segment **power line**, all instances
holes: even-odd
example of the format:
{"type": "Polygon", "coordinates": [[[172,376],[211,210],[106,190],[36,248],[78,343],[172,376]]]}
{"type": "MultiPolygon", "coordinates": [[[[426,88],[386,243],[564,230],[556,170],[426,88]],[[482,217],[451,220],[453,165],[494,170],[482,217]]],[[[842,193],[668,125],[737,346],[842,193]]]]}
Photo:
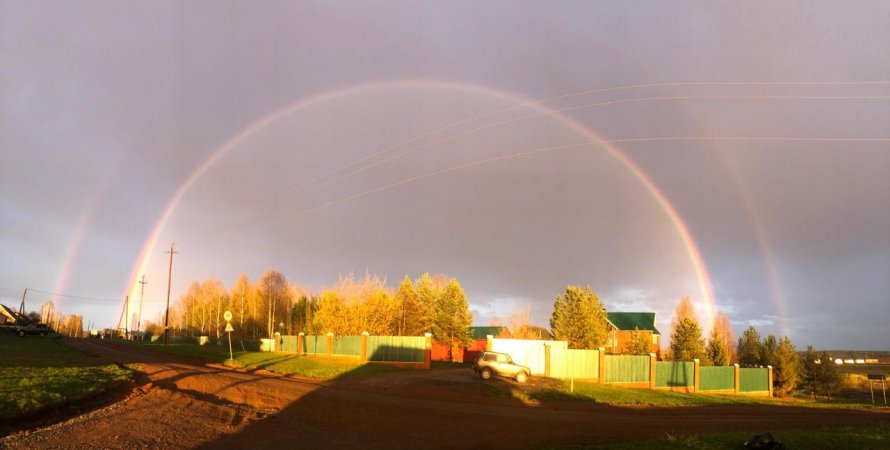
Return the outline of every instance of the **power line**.
{"type": "MultiPolygon", "coordinates": [[[[540,105],[553,100],[639,87],[661,86],[665,84],[653,84],[597,90],[565,95],[539,101],[528,102],[518,105],[475,116],[420,135],[400,143],[372,153],[320,175],[292,189],[284,190],[277,200],[272,200],[251,209],[249,214],[280,206],[294,198],[298,198],[338,181],[366,171],[372,168],[415,152],[443,144],[489,129],[517,123],[531,119],[604,106],[640,103],[687,100],[864,100],[890,100],[890,96],[882,95],[836,96],[742,95],[704,95],[658,96],[617,99],[560,108],[486,124],[467,130],[421,145],[411,147],[386,157],[311,186],[315,182],[367,160],[375,156],[383,154],[423,138],[467,122],[496,113],[508,111],[527,106],[540,105]]],[[[876,81],[874,82],[838,82],[832,84],[890,84],[890,81],[876,81]]],[[[696,83],[668,84],[678,86],[688,85],[701,85],[696,83]]],[[[745,85],[757,83],[724,83],[731,85],[745,85]]],[[[705,84],[721,84],[719,83],[700,83],[705,84]]],[[[242,225],[246,220],[239,220],[242,225]]]]}

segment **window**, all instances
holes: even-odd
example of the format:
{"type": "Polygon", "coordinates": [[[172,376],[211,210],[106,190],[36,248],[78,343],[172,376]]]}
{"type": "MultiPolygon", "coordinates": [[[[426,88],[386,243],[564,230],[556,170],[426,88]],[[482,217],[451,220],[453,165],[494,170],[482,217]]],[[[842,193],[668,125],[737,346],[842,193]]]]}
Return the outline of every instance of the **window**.
{"type": "Polygon", "coordinates": [[[484,361],[495,361],[497,357],[497,355],[489,353],[487,354],[485,354],[483,358],[484,361]]]}
{"type": "Polygon", "coordinates": [[[652,344],[658,344],[658,335],[655,335],[653,332],[652,337],[652,344]]]}

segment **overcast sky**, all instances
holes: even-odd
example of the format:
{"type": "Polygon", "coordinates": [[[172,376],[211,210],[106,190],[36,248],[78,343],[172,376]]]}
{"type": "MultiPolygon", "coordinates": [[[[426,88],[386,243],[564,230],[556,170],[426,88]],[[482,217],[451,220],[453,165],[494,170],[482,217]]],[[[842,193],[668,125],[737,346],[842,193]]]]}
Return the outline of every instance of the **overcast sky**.
{"type": "Polygon", "coordinates": [[[15,306],[28,286],[28,309],[36,310],[54,292],[86,298],[54,296],[63,313],[79,313],[100,326],[114,326],[144,245],[179,188],[215,153],[220,157],[188,186],[162,228],[146,267],[145,317],[154,318],[164,305],[167,264],[163,249],[176,241],[173,299],[192,281],[215,276],[230,286],[241,271],[256,280],[269,266],[314,289],[333,284],[341,273],[378,274],[395,287],[405,274],[415,278],[425,271],[458,277],[467,292],[477,325],[528,304],[538,325],[547,326],[554,297],[569,284],[591,285],[610,310],[655,311],[664,334],[679,298],[691,295],[704,319],[706,300],[681,231],[657,196],[662,194],[685,224],[709,272],[717,308],[730,315],[737,335],[750,324],[764,333],[790,334],[798,347],[883,349],[890,343],[890,219],[890,5],[884,2],[126,2],[0,1],[0,302],[15,306]],[[782,138],[777,140],[657,140],[619,142],[612,154],[601,145],[539,150],[591,141],[593,135],[610,140],[653,138],[782,138]],[[582,95],[578,92],[631,85],[648,85],[582,95]],[[568,95],[542,104],[528,102],[568,95]]]}

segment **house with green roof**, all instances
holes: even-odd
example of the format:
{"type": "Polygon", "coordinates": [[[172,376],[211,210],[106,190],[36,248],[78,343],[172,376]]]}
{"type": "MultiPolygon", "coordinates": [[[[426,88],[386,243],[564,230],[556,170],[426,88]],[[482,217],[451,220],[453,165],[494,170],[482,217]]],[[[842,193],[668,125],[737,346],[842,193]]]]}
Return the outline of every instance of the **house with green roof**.
{"type": "Polygon", "coordinates": [[[607,317],[610,327],[609,338],[607,344],[607,350],[615,354],[625,353],[628,344],[633,338],[635,331],[643,334],[650,344],[650,352],[660,354],[660,333],[656,327],[656,314],[653,312],[607,312],[607,317]]]}

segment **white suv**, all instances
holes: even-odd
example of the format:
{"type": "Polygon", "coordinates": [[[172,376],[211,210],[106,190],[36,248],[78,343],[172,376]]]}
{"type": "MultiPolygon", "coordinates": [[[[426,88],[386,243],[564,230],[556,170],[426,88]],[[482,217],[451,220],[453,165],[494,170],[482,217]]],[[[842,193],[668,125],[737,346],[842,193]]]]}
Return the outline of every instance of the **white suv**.
{"type": "Polygon", "coordinates": [[[473,368],[480,376],[484,380],[488,380],[494,375],[515,379],[517,383],[525,383],[530,375],[530,370],[528,367],[514,363],[509,354],[485,351],[473,362],[473,368]]]}

